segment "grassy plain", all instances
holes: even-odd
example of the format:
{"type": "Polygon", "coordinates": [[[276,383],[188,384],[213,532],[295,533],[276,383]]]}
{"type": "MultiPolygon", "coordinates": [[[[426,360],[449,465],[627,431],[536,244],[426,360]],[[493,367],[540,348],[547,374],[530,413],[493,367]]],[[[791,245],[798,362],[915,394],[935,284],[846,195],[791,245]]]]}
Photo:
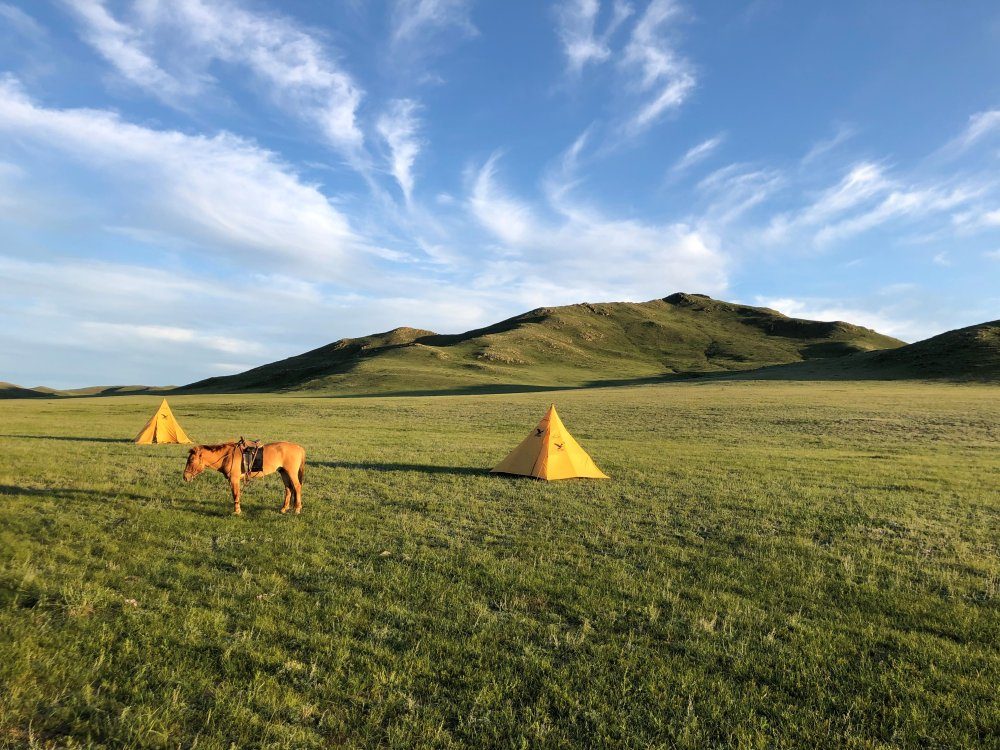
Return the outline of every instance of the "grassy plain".
{"type": "Polygon", "coordinates": [[[300,441],[308,450],[303,516],[279,516],[280,481],[273,476],[249,487],[240,519],[231,515],[227,488],[217,473],[182,483],[186,447],[130,444],[159,399],[135,397],[0,402],[0,747],[352,747],[997,748],[1000,723],[1000,387],[983,385],[714,382],[517,395],[337,399],[270,396],[172,396],[173,411],[193,438],[209,443],[240,435],[300,441]],[[538,421],[549,401],[612,481],[546,484],[485,474],[538,421]]]}

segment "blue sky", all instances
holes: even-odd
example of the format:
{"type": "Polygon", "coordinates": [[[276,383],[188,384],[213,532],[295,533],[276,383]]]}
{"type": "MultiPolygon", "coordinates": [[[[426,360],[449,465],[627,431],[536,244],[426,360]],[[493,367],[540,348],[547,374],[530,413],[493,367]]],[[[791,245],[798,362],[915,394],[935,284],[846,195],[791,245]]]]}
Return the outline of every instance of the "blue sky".
{"type": "Polygon", "coordinates": [[[991,1],[806,3],[789,0],[562,0],[557,2],[217,0],[0,0],[0,379],[27,385],[168,384],[234,372],[336,340],[405,325],[455,333],[545,304],[659,298],[680,289],[773,308],[802,317],[849,320],[909,340],[1000,317],[1000,6],[991,1]]]}

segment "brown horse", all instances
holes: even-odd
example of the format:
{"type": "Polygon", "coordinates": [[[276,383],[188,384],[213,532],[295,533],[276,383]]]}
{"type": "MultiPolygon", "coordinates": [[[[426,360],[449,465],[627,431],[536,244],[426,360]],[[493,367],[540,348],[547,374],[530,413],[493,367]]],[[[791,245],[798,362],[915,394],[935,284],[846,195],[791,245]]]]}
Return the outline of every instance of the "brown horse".
{"type": "MultiPolygon", "coordinates": [[[[284,503],[279,512],[285,513],[289,510],[294,494],[294,513],[300,513],[302,505],[302,486],[305,463],[305,451],[302,446],[287,442],[277,442],[264,445],[260,449],[263,455],[263,471],[246,473],[246,478],[256,478],[279,471],[285,487],[284,503]]],[[[183,475],[185,482],[190,482],[208,467],[223,474],[231,484],[235,514],[241,514],[240,497],[240,484],[242,476],[242,461],[240,443],[231,442],[215,445],[201,445],[191,448],[183,475]]]]}

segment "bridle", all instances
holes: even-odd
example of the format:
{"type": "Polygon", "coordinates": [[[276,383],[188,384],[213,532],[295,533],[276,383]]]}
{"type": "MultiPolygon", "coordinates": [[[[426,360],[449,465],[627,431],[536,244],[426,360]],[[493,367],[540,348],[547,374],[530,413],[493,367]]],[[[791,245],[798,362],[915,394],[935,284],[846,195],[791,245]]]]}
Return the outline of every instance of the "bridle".
{"type": "Polygon", "coordinates": [[[206,468],[211,468],[217,470],[219,469],[224,461],[232,455],[231,451],[227,454],[222,455],[215,463],[208,462],[203,459],[200,450],[193,455],[196,455],[201,463],[200,473],[206,468]]]}

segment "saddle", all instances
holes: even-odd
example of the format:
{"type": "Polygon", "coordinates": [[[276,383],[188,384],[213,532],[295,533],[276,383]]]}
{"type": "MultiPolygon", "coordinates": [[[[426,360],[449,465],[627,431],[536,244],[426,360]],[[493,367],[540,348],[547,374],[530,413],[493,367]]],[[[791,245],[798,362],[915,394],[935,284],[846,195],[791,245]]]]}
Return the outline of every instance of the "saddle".
{"type": "Polygon", "coordinates": [[[247,440],[241,437],[237,444],[241,452],[241,474],[245,476],[249,474],[263,471],[263,447],[261,441],[257,440],[247,440]]]}

